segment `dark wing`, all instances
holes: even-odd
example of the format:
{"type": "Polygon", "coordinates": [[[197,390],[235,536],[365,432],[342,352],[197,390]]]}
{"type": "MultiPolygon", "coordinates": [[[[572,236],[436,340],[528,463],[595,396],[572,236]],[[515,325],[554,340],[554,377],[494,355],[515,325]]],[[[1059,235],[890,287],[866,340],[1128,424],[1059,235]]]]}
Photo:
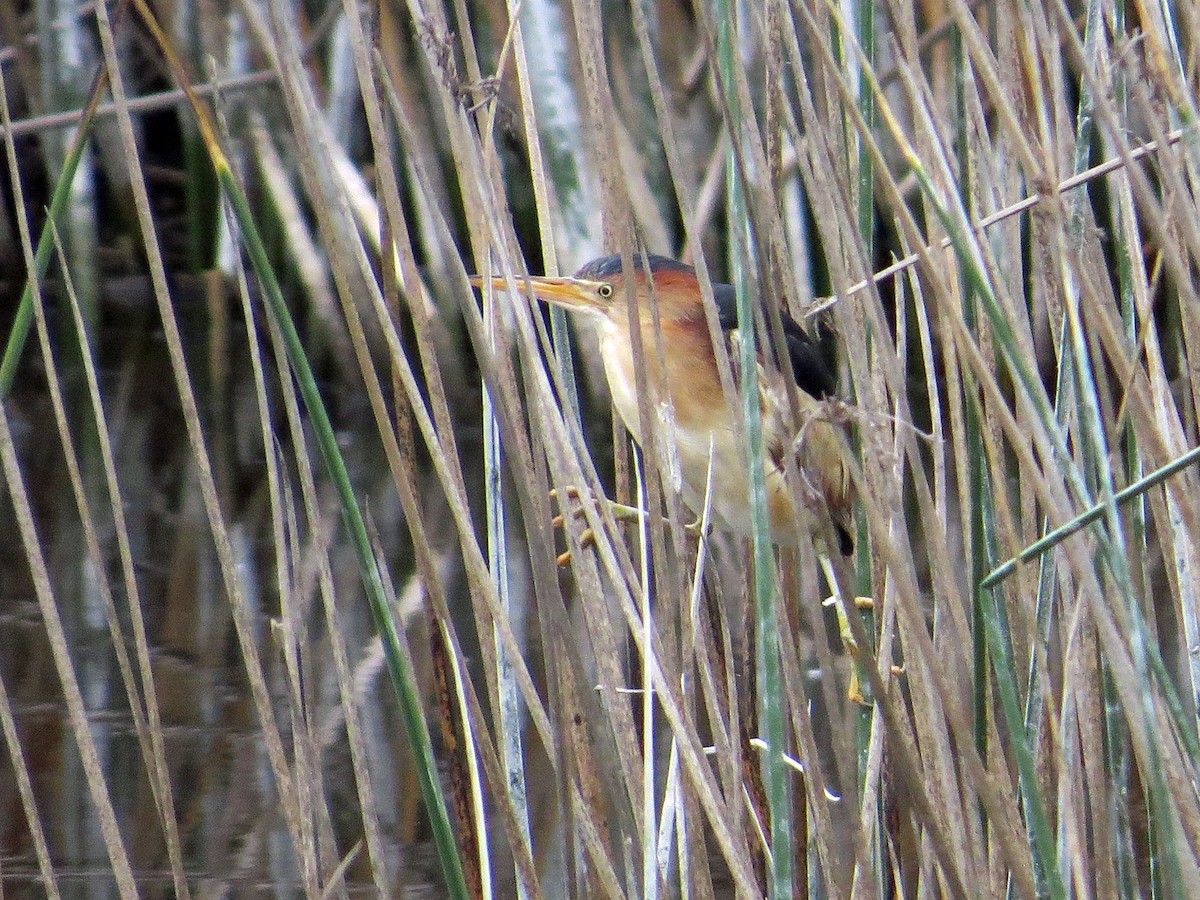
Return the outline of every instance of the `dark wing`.
{"type": "MultiPolygon", "coordinates": [[[[849,499],[845,492],[847,483],[844,467],[836,446],[836,440],[831,432],[827,438],[810,445],[805,464],[817,481],[825,486],[825,498],[842,555],[847,556],[853,552],[854,542],[851,530],[852,522],[849,499]],[[820,454],[821,447],[828,452],[820,454]]],[[[821,348],[782,307],[780,312],[787,349],[797,386],[817,400],[833,396],[837,387],[834,373],[821,348]]],[[[720,326],[728,336],[738,330],[735,289],[729,285],[713,284],[720,326]]],[[[733,363],[736,374],[737,362],[734,358],[733,363]]]]}
{"type": "MultiPolygon", "coordinates": [[[[819,347],[801,326],[793,320],[787,312],[780,308],[786,345],[797,385],[808,394],[820,400],[833,395],[836,390],[836,378],[819,347]]],[[[713,287],[720,325],[727,332],[737,329],[738,325],[735,290],[731,285],[713,283],[713,287]]]]}

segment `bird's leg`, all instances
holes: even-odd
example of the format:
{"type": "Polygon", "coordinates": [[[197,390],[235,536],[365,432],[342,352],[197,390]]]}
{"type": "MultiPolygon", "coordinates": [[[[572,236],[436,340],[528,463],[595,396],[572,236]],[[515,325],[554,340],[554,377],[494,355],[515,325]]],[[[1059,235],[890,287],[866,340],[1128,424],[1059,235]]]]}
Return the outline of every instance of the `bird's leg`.
{"type": "MultiPolygon", "coordinates": [[[[847,692],[848,699],[853,702],[863,704],[867,702],[861,688],[859,673],[860,660],[858,654],[859,646],[853,635],[846,612],[836,596],[827,598],[826,603],[833,603],[839,625],[839,634],[846,649],[852,660],[850,682],[847,692]]],[[[869,597],[854,597],[854,605],[856,609],[865,610],[874,608],[874,600],[869,597]]]]}
{"type": "MultiPolygon", "coordinates": [[[[825,600],[825,605],[834,605],[839,627],[839,634],[846,649],[851,658],[851,675],[847,695],[850,701],[861,704],[867,702],[861,688],[859,672],[860,662],[858,652],[859,646],[850,627],[849,614],[838,590],[835,574],[831,562],[825,553],[819,553],[819,560],[834,594],[825,600]]],[[[853,605],[856,610],[873,610],[874,602],[872,598],[859,596],[853,598],[853,605]]]]}
{"type": "MultiPolygon", "coordinates": [[[[640,522],[642,513],[641,509],[612,501],[602,496],[591,495],[592,502],[596,504],[604,503],[617,521],[640,522]]],[[[583,496],[583,491],[571,485],[560,492],[556,489],[551,490],[550,498],[559,500],[561,508],[563,496],[579,501],[583,496]]],[[[595,544],[595,535],[591,528],[587,526],[582,533],[580,539],[581,550],[595,544]]],[[[557,557],[556,562],[559,567],[565,567],[572,560],[572,552],[568,550],[557,557]]],[[[563,528],[565,524],[565,516],[561,513],[552,519],[552,528],[563,528]]],[[[576,517],[584,516],[584,511],[580,505],[571,511],[571,516],[576,517]]]]}

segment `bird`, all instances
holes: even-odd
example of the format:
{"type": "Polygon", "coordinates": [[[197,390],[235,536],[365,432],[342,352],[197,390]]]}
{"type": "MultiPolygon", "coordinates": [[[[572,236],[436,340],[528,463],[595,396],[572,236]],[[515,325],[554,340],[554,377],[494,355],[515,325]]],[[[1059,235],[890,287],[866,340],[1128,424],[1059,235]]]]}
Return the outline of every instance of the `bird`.
{"type": "MultiPolygon", "coordinates": [[[[674,479],[683,501],[698,518],[703,511],[710,466],[712,470],[711,515],[717,525],[737,535],[751,534],[749,480],[744,465],[744,443],[737,416],[726,399],[707,322],[698,278],[694,267],[664,256],[634,254],[632,272],[626,269],[620,255],[606,255],[585,264],[571,277],[536,276],[519,281],[535,298],[593,320],[599,328],[599,350],[613,403],[625,426],[639,446],[643,446],[637,368],[631,321],[640,329],[645,383],[671,402],[674,422],[674,479]],[[656,348],[655,306],[661,335],[661,358],[656,348]]],[[[825,507],[843,556],[852,553],[850,483],[836,427],[821,410],[822,402],[836,397],[836,378],[817,343],[781,308],[783,333],[799,400],[799,423],[790,414],[785,366],[765,363],[774,356],[759,344],[758,381],[764,448],[764,471],[771,538],[775,545],[792,547],[821,533],[798,517],[787,477],[786,454],[793,453],[805,506],[825,507]]],[[[739,336],[735,289],[729,284],[712,283],[716,312],[739,388],[739,336]]],[[[503,292],[510,288],[504,278],[471,276],[470,284],[503,292]]]]}

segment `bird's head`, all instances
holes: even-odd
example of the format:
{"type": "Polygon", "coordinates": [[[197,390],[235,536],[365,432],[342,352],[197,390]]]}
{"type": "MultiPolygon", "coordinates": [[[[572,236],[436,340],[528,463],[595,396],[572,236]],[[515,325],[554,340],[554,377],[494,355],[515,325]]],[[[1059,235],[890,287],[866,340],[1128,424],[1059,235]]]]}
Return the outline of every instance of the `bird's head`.
{"type": "MultiPolygon", "coordinates": [[[[650,299],[652,292],[661,321],[677,321],[702,316],[702,301],[696,274],[692,267],[664,257],[651,255],[644,261],[640,254],[634,254],[632,272],[626,270],[619,255],[601,257],[586,264],[572,277],[531,277],[526,281],[518,280],[518,284],[526,284],[537,299],[577,312],[625,321],[631,295],[640,316],[651,316],[650,299]]],[[[507,290],[507,285],[503,278],[491,278],[491,284],[495,290],[507,290]]],[[[480,288],[486,281],[478,276],[472,276],[469,282],[480,288]]]]}

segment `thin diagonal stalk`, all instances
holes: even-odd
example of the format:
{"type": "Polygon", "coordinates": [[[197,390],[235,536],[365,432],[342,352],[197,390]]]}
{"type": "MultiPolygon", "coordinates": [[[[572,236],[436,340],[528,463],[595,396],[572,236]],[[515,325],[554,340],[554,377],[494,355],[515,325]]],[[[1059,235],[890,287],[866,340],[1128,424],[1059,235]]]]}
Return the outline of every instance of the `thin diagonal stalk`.
{"type": "Polygon", "coordinates": [[[29,565],[55,668],[69,715],[70,729],[78,749],[85,774],[88,793],[98,815],[103,840],[118,890],[123,898],[137,897],[136,884],[129,857],[119,827],[116,811],[105,780],[99,752],[90,727],[86,706],[57,601],[54,594],[45,555],[42,551],[30,501],[9,424],[10,413],[5,404],[0,404],[0,464],[12,503],[27,561],[29,565]]]}
{"type": "MultiPolygon", "coordinates": [[[[72,144],[65,156],[62,168],[54,188],[46,221],[39,236],[34,257],[34,270],[29,273],[0,365],[0,400],[6,399],[11,393],[16,371],[33,319],[33,284],[45,276],[53,251],[52,231],[55,224],[61,222],[71,198],[72,187],[79,165],[89,141],[96,110],[107,81],[106,71],[102,66],[94,79],[88,101],[79,120],[72,144]]],[[[0,104],[3,109],[3,125],[7,144],[13,154],[13,131],[8,115],[8,105],[6,97],[0,104]]],[[[123,3],[114,17],[119,18],[124,7],[123,3]]],[[[4,91],[4,86],[0,83],[0,91],[4,91]]]]}
{"type": "MultiPolygon", "coordinates": [[[[1071,536],[1104,516],[1108,504],[1098,503],[1069,521],[1058,527],[1011,558],[993,569],[979,586],[991,589],[1015,573],[1020,565],[1037,559],[1071,536]]],[[[1139,499],[1151,489],[1184,470],[1200,462],[1200,445],[1169,463],[1150,473],[1113,495],[1112,502],[1120,506],[1139,499]]],[[[1200,754],[1200,744],[1195,750],[1200,754]]]]}

